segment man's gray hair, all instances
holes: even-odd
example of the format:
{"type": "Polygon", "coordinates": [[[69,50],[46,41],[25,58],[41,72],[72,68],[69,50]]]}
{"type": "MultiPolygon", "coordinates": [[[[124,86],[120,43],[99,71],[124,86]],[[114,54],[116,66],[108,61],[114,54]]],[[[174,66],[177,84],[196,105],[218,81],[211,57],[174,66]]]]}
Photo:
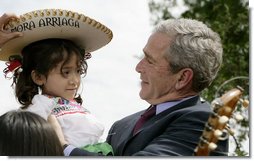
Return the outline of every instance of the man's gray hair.
{"type": "Polygon", "coordinates": [[[222,63],[222,58],[223,50],[220,37],[217,33],[213,31],[203,23],[199,21],[190,19],[171,19],[160,22],[155,28],[153,32],[158,32],[167,34],[172,40],[169,45],[169,49],[167,53],[165,53],[165,57],[168,61],[172,72],[175,73],[179,71],[184,68],[190,68],[194,71],[193,82],[192,87],[194,91],[199,92],[210,85],[215,78],[220,67],[222,63]]]}

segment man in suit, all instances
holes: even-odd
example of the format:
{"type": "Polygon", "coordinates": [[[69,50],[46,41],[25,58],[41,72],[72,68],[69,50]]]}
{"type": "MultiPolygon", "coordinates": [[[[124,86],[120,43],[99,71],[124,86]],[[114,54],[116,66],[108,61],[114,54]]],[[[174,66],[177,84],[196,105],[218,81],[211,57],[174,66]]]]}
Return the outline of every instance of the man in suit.
{"type": "MultiPolygon", "coordinates": [[[[190,156],[194,154],[194,150],[197,146],[209,116],[212,112],[209,103],[200,99],[200,92],[209,86],[215,78],[222,63],[222,57],[223,51],[220,36],[201,22],[189,19],[169,19],[158,24],[155,28],[143,50],[144,54],[144,58],[136,65],[136,71],[140,73],[141,85],[140,95],[141,99],[146,100],[151,106],[149,109],[141,111],[126,117],[114,123],[110,130],[106,141],[113,147],[115,156],[190,156]],[[151,111],[154,110],[154,114],[145,120],[142,125],[136,125],[139,119],[145,115],[147,111],[151,111]]],[[[63,140],[62,144],[65,144],[65,150],[67,155],[99,155],[94,153],[90,153],[68,145],[63,140]]],[[[219,141],[216,150],[209,154],[213,155],[227,155],[228,147],[227,139],[224,141],[219,141]]]]}

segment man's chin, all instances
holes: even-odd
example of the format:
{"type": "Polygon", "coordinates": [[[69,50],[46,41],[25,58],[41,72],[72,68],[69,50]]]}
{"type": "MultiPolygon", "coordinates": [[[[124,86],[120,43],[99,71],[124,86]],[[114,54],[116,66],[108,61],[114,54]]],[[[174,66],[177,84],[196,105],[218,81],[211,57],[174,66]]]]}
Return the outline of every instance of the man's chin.
{"type": "Polygon", "coordinates": [[[144,94],[146,93],[141,90],[139,94],[140,98],[144,100],[148,99],[147,98],[146,94],[144,94]]]}

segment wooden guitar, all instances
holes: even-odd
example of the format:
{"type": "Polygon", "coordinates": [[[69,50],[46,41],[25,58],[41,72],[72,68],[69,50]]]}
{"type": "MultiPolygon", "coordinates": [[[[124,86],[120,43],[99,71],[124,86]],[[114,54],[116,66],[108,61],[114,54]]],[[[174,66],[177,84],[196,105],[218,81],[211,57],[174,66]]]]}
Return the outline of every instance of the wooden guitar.
{"type": "MultiPolygon", "coordinates": [[[[194,151],[194,155],[197,156],[208,156],[210,152],[216,149],[217,148],[216,144],[218,140],[228,139],[228,133],[232,133],[232,132],[229,128],[228,124],[227,124],[229,119],[231,118],[236,106],[242,95],[243,91],[243,89],[239,87],[237,87],[227,92],[219,98],[215,99],[211,104],[213,109],[213,114],[211,114],[206,125],[199,142],[198,145],[194,151]]],[[[248,101],[243,101],[243,107],[248,106],[248,101]]]]}

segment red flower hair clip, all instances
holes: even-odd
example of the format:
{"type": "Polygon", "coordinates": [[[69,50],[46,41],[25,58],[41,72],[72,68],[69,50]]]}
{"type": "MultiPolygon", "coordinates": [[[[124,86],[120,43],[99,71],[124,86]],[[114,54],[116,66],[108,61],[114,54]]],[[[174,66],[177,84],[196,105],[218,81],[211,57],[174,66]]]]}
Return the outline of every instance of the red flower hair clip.
{"type": "Polygon", "coordinates": [[[9,61],[5,63],[8,66],[3,70],[5,77],[6,78],[10,78],[10,80],[13,76],[14,75],[19,73],[22,72],[22,67],[21,69],[22,64],[21,61],[21,57],[18,55],[13,55],[15,56],[10,56],[9,61]],[[10,72],[12,75],[9,76],[10,72]]]}

